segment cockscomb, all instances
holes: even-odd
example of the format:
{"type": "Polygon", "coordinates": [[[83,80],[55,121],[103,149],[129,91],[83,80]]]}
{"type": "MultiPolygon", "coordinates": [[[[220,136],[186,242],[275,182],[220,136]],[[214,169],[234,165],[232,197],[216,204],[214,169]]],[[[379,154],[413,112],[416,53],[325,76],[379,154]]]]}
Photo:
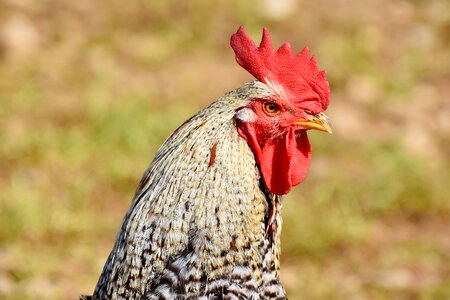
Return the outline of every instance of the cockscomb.
{"type": "Polygon", "coordinates": [[[314,56],[310,57],[308,48],[306,47],[297,55],[293,55],[290,43],[284,43],[277,51],[273,48],[268,29],[263,27],[263,36],[259,47],[257,47],[241,26],[238,31],[231,38],[231,45],[236,55],[236,61],[257,79],[267,85],[280,96],[287,99],[294,104],[298,104],[302,102],[313,102],[308,105],[312,113],[323,111],[328,107],[330,95],[330,90],[325,71],[318,69],[316,60],[314,56]]]}

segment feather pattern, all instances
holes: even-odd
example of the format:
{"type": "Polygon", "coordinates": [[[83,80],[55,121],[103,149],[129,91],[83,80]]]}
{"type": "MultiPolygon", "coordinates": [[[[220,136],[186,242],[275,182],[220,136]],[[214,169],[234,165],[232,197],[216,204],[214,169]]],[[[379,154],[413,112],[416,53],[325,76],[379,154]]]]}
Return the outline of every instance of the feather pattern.
{"type": "Polygon", "coordinates": [[[248,104],[249,99],[268,96],[271,92],[263,83],[255,81],[225,95],[183,124],[164,143],[140,182],[131,206],[123,221],[114,247],[106,263],[92,299],[287,299],[279,279],[279,263],[281,219],[281,198],[268,191],[263,182],[253,153],[247,143],[238,133],[235,122],[236,109],[248,104]]]}

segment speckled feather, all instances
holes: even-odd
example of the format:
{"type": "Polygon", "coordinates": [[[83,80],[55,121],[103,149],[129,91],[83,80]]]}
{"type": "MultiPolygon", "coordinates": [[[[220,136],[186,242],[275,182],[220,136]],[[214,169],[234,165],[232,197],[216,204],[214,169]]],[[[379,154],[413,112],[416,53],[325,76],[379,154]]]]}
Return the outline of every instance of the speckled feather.
{"type": "Polygon", "coordinates": [[[124,219],[117,237],[117,241],[106,263],[93,295],[92,299],[287,299],[279,278],[280,231],[281,227],[281,200],[266,189],[252,151],[246,142],[238,133],[235,121],[236,109],[246,105],[252,98],[265,97],[271,93],[264,84],[256,81],[228,93],[181,125],[163,144],[140,182],[131,206],[124,219]]]}

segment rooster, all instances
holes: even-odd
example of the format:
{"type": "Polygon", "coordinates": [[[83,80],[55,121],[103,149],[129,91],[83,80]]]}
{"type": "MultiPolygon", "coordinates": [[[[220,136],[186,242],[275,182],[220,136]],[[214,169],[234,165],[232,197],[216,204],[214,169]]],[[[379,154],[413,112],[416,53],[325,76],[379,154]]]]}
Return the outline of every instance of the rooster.
{"type": "Polygon", "coordinates": [[[273,48],[268,30],[264,28],[261,42],[258,48],[241,27],[231,38],[231,46],[235,53],[237,63],[257,79],[227,93],[185,122],[162,145],[138,186],[130,208],[125,216],[117,236],[117,240],[108,258],[93,295],[84,299],[287,299],[279,278],[280,266],[281,197],[305,178],[311,159],[311,148],[306,131],[314,129],[332,133],[329,121],[323,112],[329,104],[329,86],[324,71],[318,70],[315,58],[310,56],[307,47],[297,55],[292,54],[290,43],[285,43],[277,51],[273,48]]]}

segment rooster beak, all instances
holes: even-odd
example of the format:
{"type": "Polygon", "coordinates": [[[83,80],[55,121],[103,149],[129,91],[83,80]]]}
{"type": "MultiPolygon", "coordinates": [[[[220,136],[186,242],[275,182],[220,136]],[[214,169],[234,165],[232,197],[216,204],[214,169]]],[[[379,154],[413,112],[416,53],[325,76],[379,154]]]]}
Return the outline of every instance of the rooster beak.
{"type": "Polygon", "coordinates": [[[305,119],[296,120],[294,123],[298,125],[303,129],[309,130],[310,129],[315,129],[321,131],[327,132],[331,134],[332,130],[330,122],[327,116],[323,113],[321,113],[314,115],[310,115],[305,119]]]}

